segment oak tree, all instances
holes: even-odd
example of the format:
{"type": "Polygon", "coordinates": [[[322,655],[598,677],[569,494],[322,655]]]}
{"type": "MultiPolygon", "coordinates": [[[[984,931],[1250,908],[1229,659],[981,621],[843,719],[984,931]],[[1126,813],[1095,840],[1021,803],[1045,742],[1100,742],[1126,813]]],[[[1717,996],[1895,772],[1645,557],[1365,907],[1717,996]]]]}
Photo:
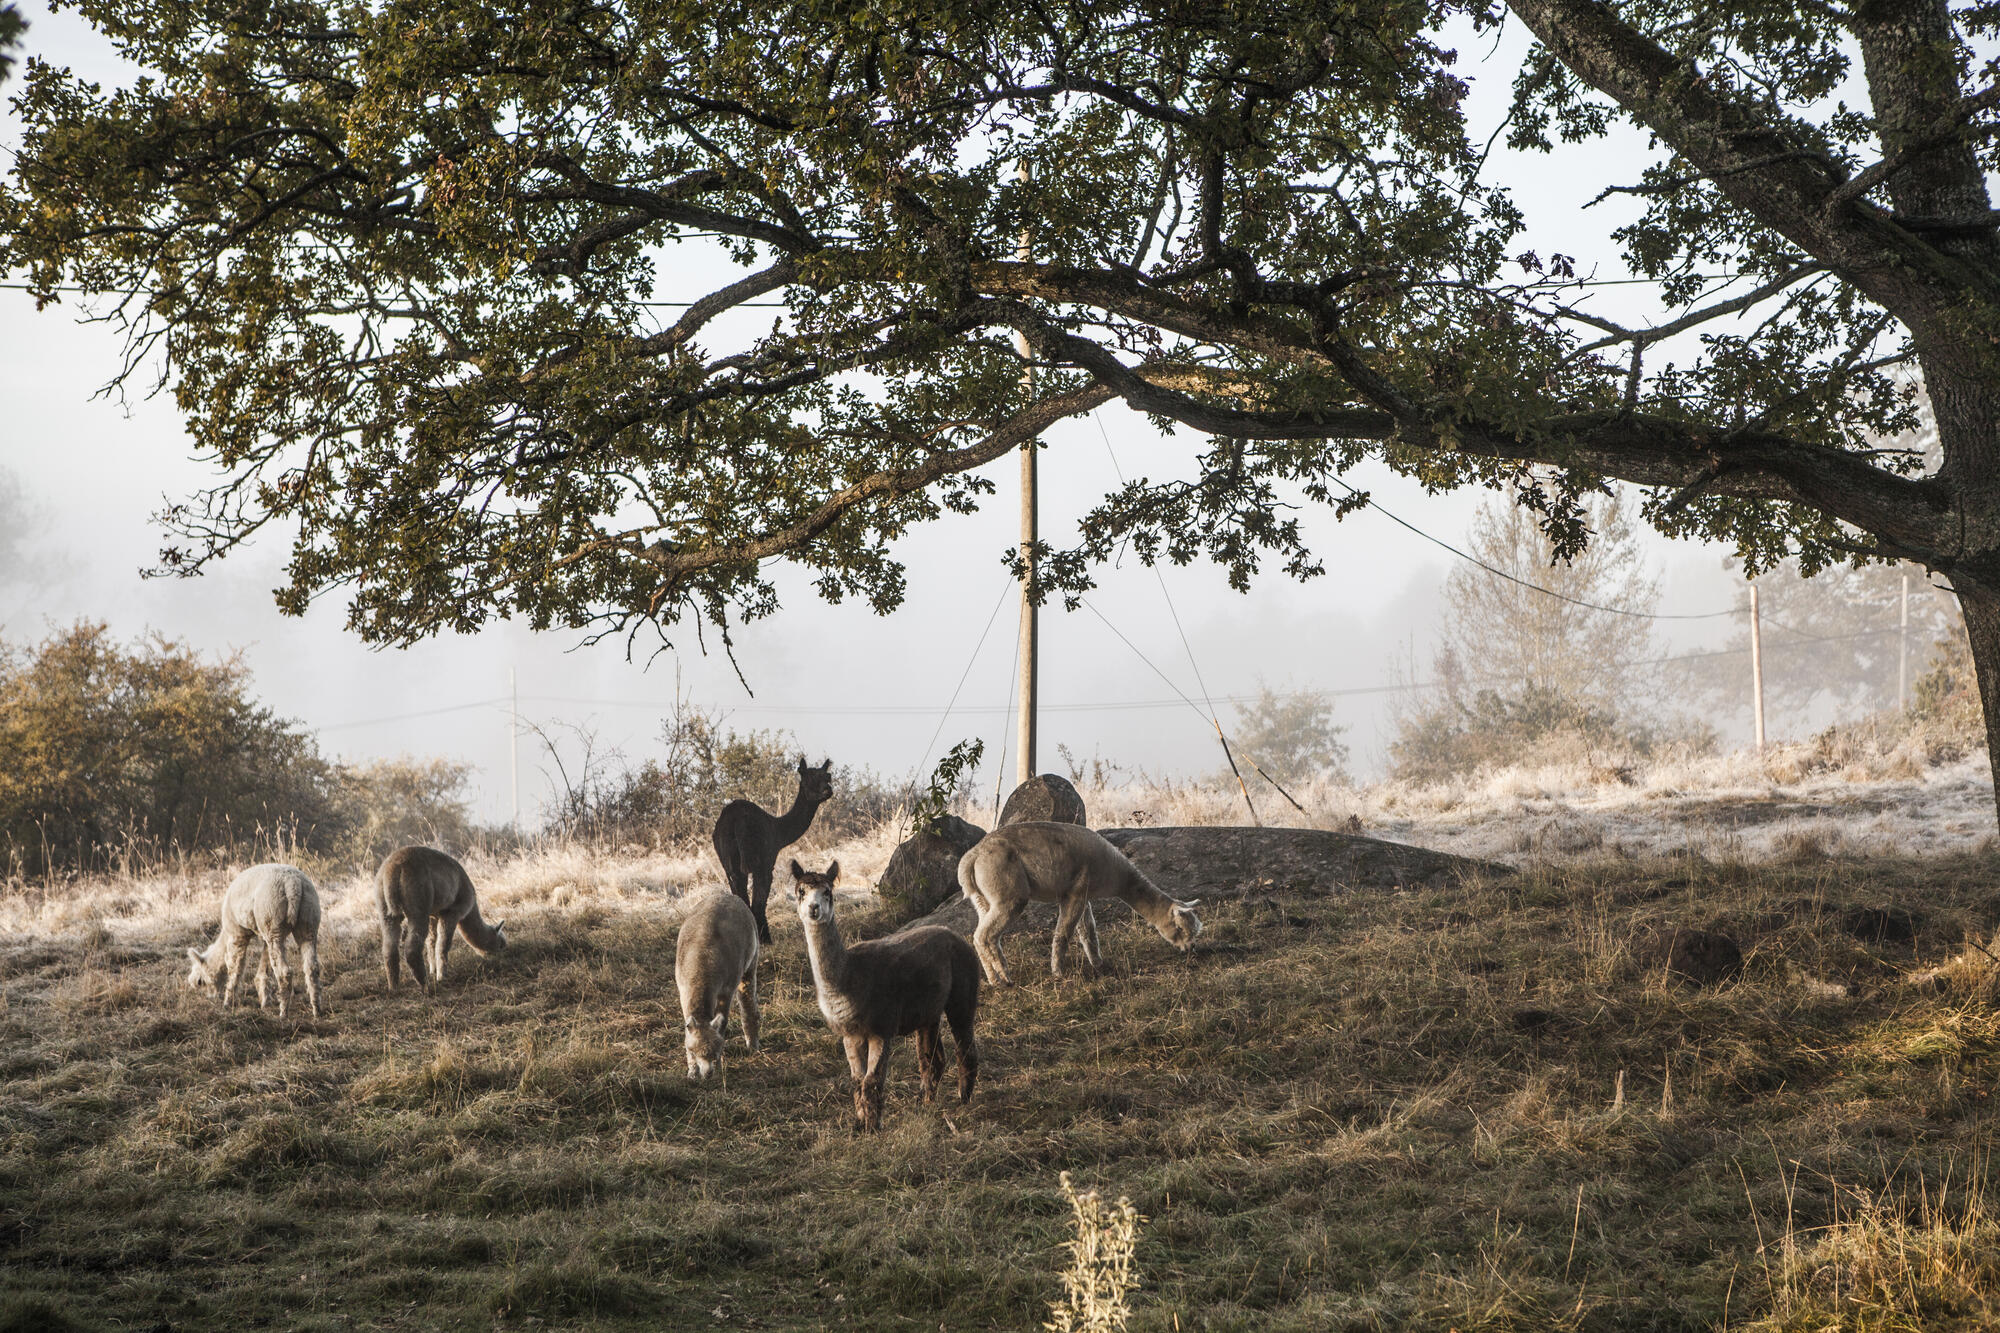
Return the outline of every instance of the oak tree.
{"type": "Polygon", "coordinates": [[[823,594],[893,605],[903,586],[890,543],[912,525],[979,502],[982,467],[1062,418],[1114,400],[1207,437],[1193,480],[1135,479],[1096,508],[1076,549],[1040,553],[1036,593],[1084,588],[1092,561],[1129,539],[1144,556],[1315,572],[1286,498],[1354,505],[1340,474],[1367,455],[1434,486],[1515,485],[1565,556],[1588,539],[1582,498],[1614,479],[1639,485],[1654,526],[1733,543],[1749,566],[1901,558],[1937,571],[1961,598],[1991,732],[2000,734],[2000,227],[1987,185],[2000,136],[1994,5],[1943,0],[1200,0],[595,0],[81,0],[78,6],[147,76],[107,90],[35,61],[13,82],[25,133],[0,205],[0,260],[50,300],[80,286],[130,335],[129,373],[160,373],[221,481],[173,510],[165,566],[195,570],[267,527],[292,543],[285,609],[336,590],[367,639],[396,643],[502,616],[611,630],[768,614],[774,557],[812,569],[823,594]],[[1542,253],[1473,123],[1458,46],[1486,50],[1503,24],[1533,35],[1514,72],[1507,142],[1554,155],[1636,126],[1651,146],[1614,187],[1641,207],[1608,241],[1661,293],[1663,315],[1643,324],[1597,314],[1570,257],[1542,253]],[[703,237],[741,266],[671,317],[646,304],[683,282],[703,237]],[[1872,443],[1916,423],[1918,384],[1935,407],[1939,464],[1872,443]]]}

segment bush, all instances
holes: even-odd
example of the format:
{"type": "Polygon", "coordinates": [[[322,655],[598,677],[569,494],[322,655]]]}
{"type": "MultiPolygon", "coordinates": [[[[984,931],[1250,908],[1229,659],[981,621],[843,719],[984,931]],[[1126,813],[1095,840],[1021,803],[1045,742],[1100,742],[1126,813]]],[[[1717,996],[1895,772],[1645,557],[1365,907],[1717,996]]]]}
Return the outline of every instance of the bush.
{"type": "Polygon", "coordinates": [[[1643,759],[1670,742],[1699,753],[1714,749],[1714,733],[1703,728],[1671,734],[1623,724],[1611,712],[1546,687],[1528,685],[1513,697],[1483,689],[1466,701],[1451,693],[1403,718],[1389,747],[1392,777],[1409,781],[1434,782],[1504,767],[1582,760],[1614,751],[1643,759]]]}
{"type": "MultiPolygon", "coordinates": [[[[562,791],[543,811],[545,827],[558,836],[606,846],[635,846],[658,850],[706,844],[723,804],[743,798],[780,813],[789,808],[798,787],[797,765],[805,753],[788,730],[725,730],[714,712],[683,705],[663,724],[661,738],[666,758],[630,765],[618,751],[600,751],[590,730],[575,728],[573,745],[582,755],[565,765],[551,736],[542,737],[561,774],[562,791]]],[[[870,831],[902,809],[905,799],[869,770],[838,766],[834,772],[834,799],[821,809],[814,829],[827,837],[842,837],[870,831]]]]}
{"type": "Polygon", "coordinates": [[[0,644],[0,836],[0,856],[15,879],[112,870],[134,873],[172,858],[197,857],[222,862],[321,855],[373,864],[396,846],[422,841],[464,845],[473,835],[464,798],[470,768],[443,760],[394,759],[344,767],[322,758],[313,735],[254,700],[249,672],[237,655],[211,661],[181,643],[156,635],[124,647],[101,625],[85,621],[26,649],[0,644]]]}
{"type": "Polygon", "coordinates": [[[472,767],[438,758],[419,760],[407,756],[336,768],[335,822],[342,854],[371,866],[395,849],[415,842],[462,850],[475,836],[465,797],[472,767]]]}
{"type": "Polygon", "coordinates": [[[322,759],[311,736],[250,698],[248,671],[236,656],[210,662],[180,643],[156,635],[125,649],[112,640],[105,625],[84,622],[52,636],[32,649],[0,648],[0,778],[0,842],[16,876],[124,867],[174,853],[252,846],[269,851],[330,845],[338,833],[335,768],[322,759]]]}

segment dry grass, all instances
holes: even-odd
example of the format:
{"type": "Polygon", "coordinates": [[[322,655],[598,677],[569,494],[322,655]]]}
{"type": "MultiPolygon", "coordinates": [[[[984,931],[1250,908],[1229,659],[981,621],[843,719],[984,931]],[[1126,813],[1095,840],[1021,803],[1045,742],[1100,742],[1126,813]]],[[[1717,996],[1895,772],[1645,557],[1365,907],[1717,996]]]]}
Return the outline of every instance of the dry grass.
{"type": "MultiPolygon", "coordinates": [[[[1931,859],[1622,857],[1609,851],[1458,889],[1216,901],[1189,959],[1130,924],[1105,930],[1109,976],[1060,986],[1027,967],[1028,985],[986,997],[981,1088],[970,1108],[919,1106],[912,1052],[896,1052],[885,1133],[861,1139],[850,1128],[844,1065],[813,1004],[795,925],[775,911],[761,1054],[732,1050],[725,1082],[695,1086],[682,1075],[671,947],[679,890],[708,876],[699,858],[624,861],[556,851],[473,871],[515,944],[493,959],[460,951],[441,995],[384,994],[360,880],[321,879],[332,903],[328,1018],[288,1022],[178,990],[180,949],[203,934],[219,883],[103,884],[63,901],[0,903],[0,920],[25,926],[0,952],[0,1230],[10,1290],[0,1326],[379,1328],[904,1327],[1029,1328],[1047,1318],[1073,1231],[1059,1173],[1141,1212],[1131,1329],[1537,1329],[1903,1327],[1808,1303],[1821,1289],[1896,1291],[1950,1273],[1955,1295],[1916,1305],[1925,1328],[1988,1327],[1997,1289],[1984,1196],[2000,1048],[1992,942],[2000,911],[1990,854],[1931,859]],[[1705,991],[1672,981],[1649,951],[1681,924],[1726,930],[1745,945],[1743,975],[1705,991]],[[1855,907],[1907,908],[1915,939],[1858,939],[1847,930],[1855,907]],[[1847,1182],[1884,1181],[1864,1208],[1847,1182]]],[[[870,843],[804,852],[868,874],[888,853],[870,843]]]]}
{"type": "MultiPolygon", "coordinates": [[[[1633,858],[1696,855],[1713,860],[1780,861],[1826,855],[1939,856],[1990,848],[1996,832],[1991,773],[1983,751],[1931,767],[1898,752],[1868,762],[1832,763],[1840,754],[1817,742],[1772,747],[1764,761],[1748,752],[1633,762],[1609,756],[1484,773],[1432,784],[1386,781],[1362,785],[1317,781],[1290,789],[1301,810],[1265,783],[1252,783],[1251,794],[1266,823],[1359,832],[1479,858],[1565,860],[1601,852],[1633,858]]],[[[1137,781],[1081,788],[1095,825],[1248,823],[1235,782],[1137,781]]],[[[976,822],[990,823],[990,809],[972,813],[976,822]]]]}

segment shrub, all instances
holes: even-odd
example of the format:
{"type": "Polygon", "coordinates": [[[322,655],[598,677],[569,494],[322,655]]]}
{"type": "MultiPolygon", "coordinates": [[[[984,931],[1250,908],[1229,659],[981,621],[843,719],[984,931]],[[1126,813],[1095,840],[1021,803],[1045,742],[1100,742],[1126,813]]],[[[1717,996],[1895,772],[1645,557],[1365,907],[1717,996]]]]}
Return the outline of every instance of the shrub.
{"type": "Polygon", "coordinates": [[[337,835],[336,775],[305,730],[254,702],[241,658],[206,659],[184,644],[157,635],[122,648],[102,624],[82,622],[27,650],[0,646],[0,754],[0,841],[16,875],[121,867],[167,854],[248,846],[271,850],[329,846],[337,835]]]}

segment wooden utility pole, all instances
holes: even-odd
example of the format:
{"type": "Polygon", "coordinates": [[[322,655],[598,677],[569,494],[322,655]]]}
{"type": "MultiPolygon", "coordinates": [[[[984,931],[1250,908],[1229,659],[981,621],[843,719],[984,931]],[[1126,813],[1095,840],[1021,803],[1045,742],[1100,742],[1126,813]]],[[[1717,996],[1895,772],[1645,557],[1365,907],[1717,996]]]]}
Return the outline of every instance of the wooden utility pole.
{"type": "Polygon", "coordinates": [[[1763,677],[1761,657],[1761,625],[1757,585],[1753,581],[1750,585],[1750,633],[1755,741],[1760,758],[1764,755],[1766,738],[1765,723],[1763,677]]]}
{"type": "MultiPolygon", "coordinates": [[[[1036,744],[1038,697],[1038,611],[1029,594],[1035,570],[1034,549],[1038,539],[1037,442],[1032,437],[1021,444],[1021,561],[1024,569],[1020,611],[1020,669],[1017,747],[1017,782],[1025,782],[1036,775],[1037,764],[1036,744]]],[[[1023,362],[1022,383],[1024,404],[1032,399],[1034,383],[1030,344],[1024,332],[1015,331],[1015,347],[1023,362]]],[[[1030,235],[1024,224],[1016,253],[1023,265],[1031,261],[1030,235]]],[[[1031,175],[1025,161],[1018,168],[1019,178],[1024,185],[1031,175]]]]}
{"type": "Polygon", "coordinates": [[[1909,575],[1906,569],[1901,576],[1901,602],[1899,631],[1898,710],[1902,711],[1907,709],[1907,633],[1909,614],[1909,575]]]}

